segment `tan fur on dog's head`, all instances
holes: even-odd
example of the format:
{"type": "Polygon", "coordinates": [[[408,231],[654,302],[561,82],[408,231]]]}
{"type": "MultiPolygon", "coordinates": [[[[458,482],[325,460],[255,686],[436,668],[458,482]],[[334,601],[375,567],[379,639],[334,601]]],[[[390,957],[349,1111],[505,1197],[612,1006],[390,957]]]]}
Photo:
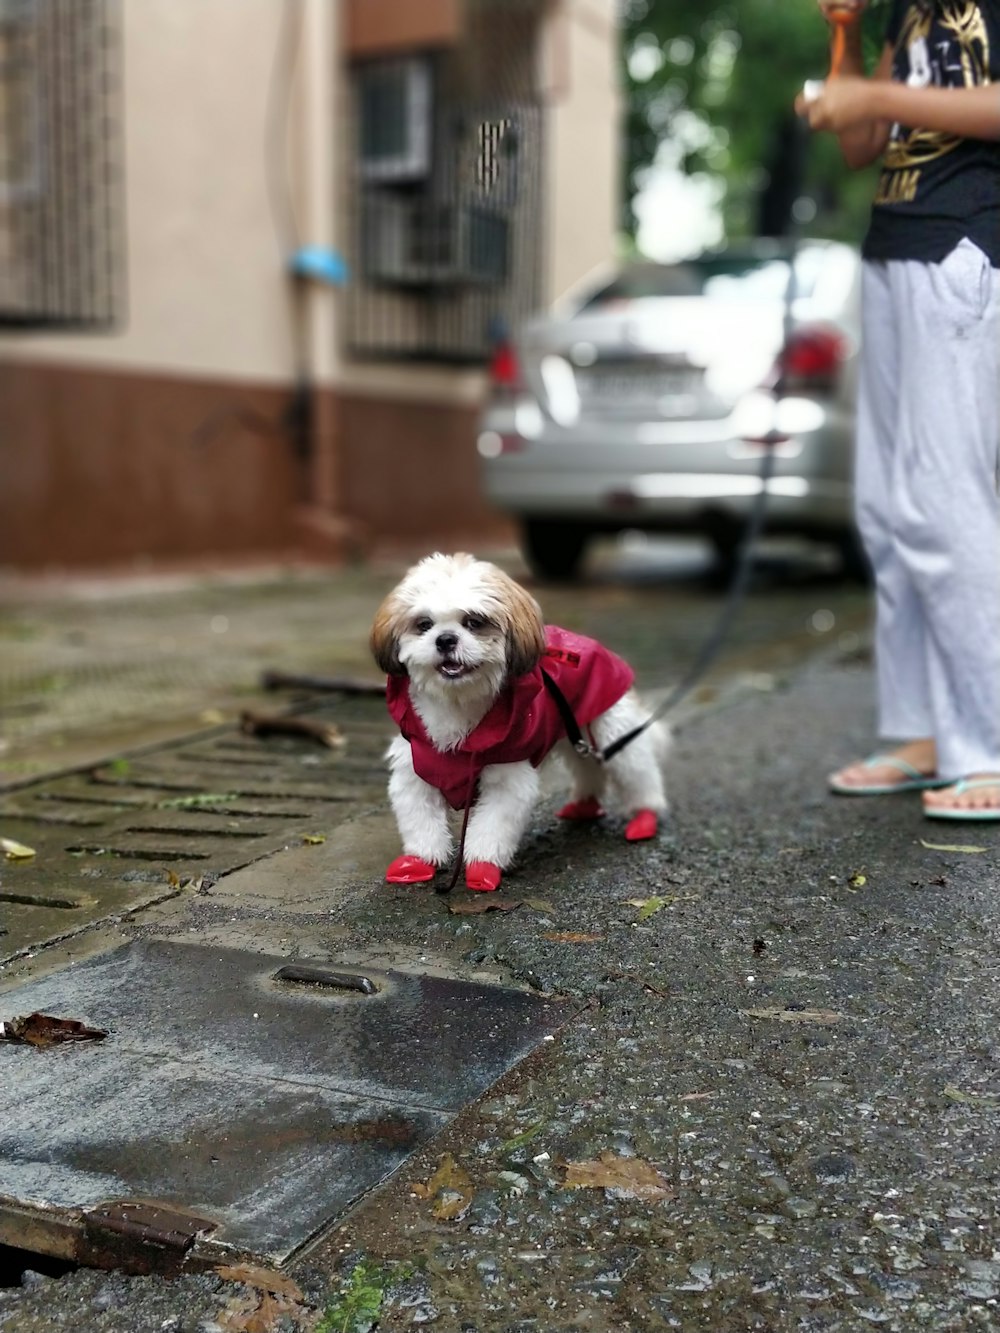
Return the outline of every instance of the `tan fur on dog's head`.
{"type": "Polygon", "coordinates": [[[399,585],[386,597],[376,613],[370,637],[371,650],[379,667],[389,675],[414,675],[414,671],[447,670],[434,660],[431,646],[455,637],[456,647],[443,653],[446,659],[454,658],[464,677],[482,669],[500,685],[502,677],[520,676],[534,668],[545,650],[544,624],[539,606],[526,590],[501,570],[466,553],[447,555],[438,553],[428,557],[409,570],[399,585]]]}

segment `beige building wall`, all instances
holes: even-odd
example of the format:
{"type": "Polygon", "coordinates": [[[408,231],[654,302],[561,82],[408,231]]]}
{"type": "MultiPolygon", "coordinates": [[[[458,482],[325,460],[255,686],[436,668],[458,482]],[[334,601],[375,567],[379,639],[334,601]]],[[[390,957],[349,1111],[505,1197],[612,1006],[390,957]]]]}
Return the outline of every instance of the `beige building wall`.
{"type": "MultiPolygon", "coordinates": [[[[2,351],[63,363],[268,382],[287,380],[293,371],[290,292],[285,266],[290,239],[282,236],[272,210],[271,191],[283,191],[290,175],[302,241],[324,239],[320,228],[328,227],[336,170],[334,137],[310,111],[323,111],[340,66],[336,44],[336,0],[305,0],[301,34],[287,28],[284,17],[297,9],[274,0],[123,0],[126,213],[128,306],[124,328],[112,336],[4,338],[2,351]],[[268,115],[288,122],[291,140],[302,146],[294,159],[274,151],[268,115]]],[[[326,330],[322,368],[330,375],[332,330],[326,330]]]]}
{"type": "MultiPolygon", "coordinates": [[[[0,335],[0,441],[15,451],[0,492],[0,564],[67,567],[302,549],[329,557],[395,537],[410,543],[506,540],[511,528],[482,499],[474,441],[484,373],[438,366],[346,361],[339,351],[341,295],[336,289],[292,282],[285,267],[294,244],[342,245],[350,147],[343,129],[349,71],[345,35],[371,45],[376,28],[345,24],[345,0],[123,0],[125,219],[128,306],[120,331],[84,336],[0,335]],[[313,386],[308,432],[294,433],[297,348],[303,350],[313,386]],[[289,190],[296,235],[285,233],[289,190]]],[[[618,105],[613,0],[551,0],[541,56],[546,118],[544,240],[547,298],[554,299],[613,253],[618,191],[618,105]]],[[[411,26],[418,0],[377,0],[382,24],[411,26]]],[[[456,0],[432,0],[419,22],[453,27],[456,0]]]]}
{"type": "Polygon", "coordinates": [[[615,0],[565,0],[550,20],[545,76],[550,102],[547,171],[549,239],[548,296],[554,302],[582,278],[614,256],[620,215],[620,171],[622,102],[617,58],[618,36],[615,30],[615,0]]]}
{"type": "MultiPolygon", "coordinates": [[[[125,154],[128,309],[122,330],[110,336],[3,337],[4,353],[63,363],[277,383],[294,373],[292,289],[284,268],[293,239],[284,233],[284,211],[291,205],[300,242],[336,243],[343,226],[336,203],[346,145],[336,129],[343,102],[340,0],[304,0],[301,11],[273,0],[124,0],[125,154]],[[276,141],[275,128],[284,122],[289,131],[287,142],[276,141]],[[191,4],[198,4],[198,25],[191,23],[191,4]]],[[[620,100],[617,84],[614,0],[564,0],[550,11],[543,56],[543,86],[548,101],[546,289],[551,300],[613,254],[618,211],[620,100]]],[[[480,391],[481,374],[404,366],[354,365],[349,376],[351,390],[471,402],[480,391]]],[[[336,348],[336,293],[316,287],[308,294],[305,322],[318,380],[330,384],[343,379],[336,348]]]]}

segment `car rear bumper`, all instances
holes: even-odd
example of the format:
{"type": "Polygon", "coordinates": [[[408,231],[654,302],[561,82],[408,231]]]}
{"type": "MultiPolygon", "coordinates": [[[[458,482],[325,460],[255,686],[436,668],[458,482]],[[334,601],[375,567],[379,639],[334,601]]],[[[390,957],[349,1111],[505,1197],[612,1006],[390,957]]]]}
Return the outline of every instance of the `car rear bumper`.
{"type": "MultiPolygon", "coordinates": [[[[606,529],[638,527],[697,530],[726,517],[737,523],[744,520],[761,488],[762,446],[737,434],[733,418],[694,422],[596,422],[591,419],[568,430],[546,422],[533,438],[518,430],[514,412],[487,413],[480,438],[480,453],[495,453],[483,459],[484,488],[493,505],[516,516],[573,519],[606,529]]],[[[774,447],[773,474],[768,484],[768,526],[802,531],[843,529],[852,519],[851,451],[852,417],[846,410],[813,405],[815,428],[785,437],[774,447]]]]}

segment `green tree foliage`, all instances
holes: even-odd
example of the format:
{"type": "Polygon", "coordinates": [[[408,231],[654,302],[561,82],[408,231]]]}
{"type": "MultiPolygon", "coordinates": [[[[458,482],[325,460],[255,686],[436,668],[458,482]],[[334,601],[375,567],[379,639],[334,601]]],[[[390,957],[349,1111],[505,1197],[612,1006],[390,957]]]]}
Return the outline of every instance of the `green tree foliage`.
{"type": "MultiPolygon", "coordinates": [[[[736,238],[761,231],[761,208],[766,189],[786,187],[788,203],[801,193],[811,200],[799,220],[807,233],[860,240],[873,191],[872,172],[850,173],[843,166],[836,143],[829,135],[808,136],[795,121],[791,108],[806,79],[824,77],[829,67],[829,39],[815,0],[624,0],[623,24],[627,125],[626,231],[634,234],[633,200],[646,171],[658,158],[692,175],[704,174],[719,182],[726,235],[736,238]]],[[[888,0],[873,0],[865,16],[867,59],[874,62],[881,48],[888,0]]]]}

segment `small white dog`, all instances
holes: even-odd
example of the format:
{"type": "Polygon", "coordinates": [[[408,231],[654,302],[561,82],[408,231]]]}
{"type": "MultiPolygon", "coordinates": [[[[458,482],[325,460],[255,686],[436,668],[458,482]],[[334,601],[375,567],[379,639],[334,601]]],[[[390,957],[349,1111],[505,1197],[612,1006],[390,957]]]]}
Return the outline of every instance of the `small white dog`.
{"type": "Polygon", "coordinates": [[[553,749],[562,752],[574,778],[571,802],[558,813],[562,819],[599,819],[604,792],[628,819],[625,835],[631,842],[654,837],[667,804],[659,761],[666,747],[666,729],[654,724],[605,765],[576,751],[568,742],[562,716],[542,673],[555,680],[579,727],[599,749],[638,726],[646,717],[632,688],[633,669],[596,641],[544,624],[538,603],[520,586],[497,567],[463,554],[432,554],[411,569],[378,609],[371,634],[373,656],[388,676],[387,702],[402,734],[388,747],[389,793],[404,851],[387,869],[388,882],[428,882],[453,854],[453,840],[447,809],[470,809],[464,851],[466,885],[475,890],[496,890],[528,826],[539,788],[538,766],[553,749]]]}

